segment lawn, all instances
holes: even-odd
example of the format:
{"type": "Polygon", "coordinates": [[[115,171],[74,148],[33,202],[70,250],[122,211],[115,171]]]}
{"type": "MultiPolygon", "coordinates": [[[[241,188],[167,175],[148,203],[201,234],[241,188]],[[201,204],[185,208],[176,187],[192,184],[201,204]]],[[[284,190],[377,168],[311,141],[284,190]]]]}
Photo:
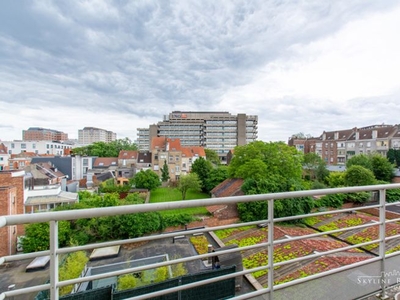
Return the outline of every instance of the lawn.
{"type": "MultiPolygon", "coordinates": [[[[182,196],[180,191],[175,188],[162,187],[155,190],[151,192],[150,203],[154,203],[176,201],[182,201],[182,196]]],[[[171,210],[162,212],[163,214],[167,214],[186,213],[192,215],[207,215],[208,211],[203,207],[197,207],[195,208],[190,208],[171,210]]],[[[203,199],[211,197],[208,194],[189,190],[186,195],[186,200],[203,199]]]]}

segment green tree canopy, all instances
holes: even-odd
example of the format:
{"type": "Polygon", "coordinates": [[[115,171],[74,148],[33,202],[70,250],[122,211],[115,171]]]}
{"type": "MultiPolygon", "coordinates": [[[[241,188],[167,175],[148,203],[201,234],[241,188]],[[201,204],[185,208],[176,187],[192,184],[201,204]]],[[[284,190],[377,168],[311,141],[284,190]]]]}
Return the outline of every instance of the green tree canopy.
{"type": "Polygon", "coordinates": [[[304,155],[303,166],[305,171],[311,180],[315,179],[320,166],[323,165],[325,168],[326,164],[319,155],[315,153],[309,152],[304,155]]]}
{"type": "Polygon", "coordinates": [[[400,167],[400,150],[398,149],[394,149],[392,148],[388,150],[387,157],[390,163],[394,164],[396,167],[400,167]]]}
{"type": "Polygon", "coordinates": [[[371,158],[372,170],[377,180],[381,180],[390,182],[394,176],[394,164],[390,163],[388,159],[378,154],[375,154],[371,156],[371,158]]]}
{"type": "Polygon", "coordinates": [[[215,150],[205,148],[206,157],[207,161],[209,161],[213,164],[217,166],[221,164],[218,154],[215,150]]]}
{"type": "Polygon", "coordinates": [[[394,169],[395,165],[389,161],[389,159],[382,156],[378,153],[373,153],[368,155],[363,154],[359,154],[350,158],[346,164],[347,168],[354,165],[364,166],[363,167],[372,171],[376,179],[390,182],[394,175],[394,169]]]}
{"type": "Polygon", "coordinates": [[[95,156],[102,157],[118,157],[120,150],[136,150],[138,149],[136,144],[131,142],[129,138],[124,139],[119,139],[108,143],[104,142],[96,142],[87,146],[74,148],[72,153],[79,155],[95,156]]]}
{"type": "Polygon", "coordinates": [[[201,190],[205,192],[207,192],[206,185],[207,180],[211,171],[213,168],[212,164],[207,160],[202,157],[200,157],[196,159],[192,165],[191,170],[191,172],[196,173],[201,183],[201,190]]]}
{"type": "Polygon", "coordinates": [[[190,173],[190,174],[182,176],[181,176],[179,180],[177,189],[181,192],[182,196],[182,200],[185,200],[187,191],[190,189],[197,191],[201,191],[201,182],[197,174],[195,173],[190,173]]]}
{"type": "Polygon", "coordinates": [[[345,185],[345,180],[344,178],[345,172],[330,172],[329,176],[328,174],[326,181],[327,180],[329,187],[334,188],[340,187],[344,187],[345,185]]]}
{"type": "MultiPolygon", "coordinates": [[[[290,180],[283,182],[281,176],[277,175],[275,176],[271,176],[267,179],[257,179],[249,178],[245,180],[242,189],[245,194],[256,194],[281,192],[291,190],[302,190],[303,186],[299,182],[290,180]]],[[[302,214],[306,214],[310,212],[315,205],[311,197],[303,197],[301,198],[274,200],[274,218],[283,217],[302,214]]],[[[238,210],[240,219],[245,222],[267,219],[268,201],[254,201],[256,202],[238,203],[238,210]]]]}
{"type": "Polygon", "coordinates": [[[224,166],[220,165],[220,166],[211,170],[208,177],[206,181],[206,188],[207,192],[209,192],[215,187],[226,179],[228,178],[228,170],[227,166],[224,166]]]}
{"type": "Polygon", "coordinates": [[[152,170],[148,169],[148,170],[138,172],[135,176],[133,180],[134,183],[136,188],[142,188],[150,190],[152,190],[160,186],[161,184],[159,176],[154,172],[152,170]]]}
{"type": "Polygon", "coordinates": [[[356,155],[347,160],[346,164],[346,168],[348,168],[354,165],[356,165],[363,166],[363,167],[372,171],[373,170],[371,161],[369,156],[364,154],[359,154],[357,155],[356,155]]]}
{"type": "Polygon", "coordinates": [[[344,175],[344,181],[345,185],[350,186],[356,186],[371,185],[376,183],[376,180],[374,175],[371,170],[359,165],[352,165],[351,167],[347,169],[344,175]]]}
{"type": "Polygon", "coordinates": [[[245,145],[235,147],[234,155],[228,168],[229,176],[235,178],[260,178],[261,176],[255,173],[262,172],[263,176],[270,174],[278,175],[282,178],[292,178],[300,181],[302,176],[302,165],[303,155],[294,148],[287,145],[283,142],[271,142],[267,143],[262,141],[256,141],[245,145]],[[251,167],[256,167],[256,164],[261,164],[262,161],[262,170],[257,168],[258,172],[250,172],[251,167]]]}
{"type": "Polygon", "coordinates": [[[161,170],[161,178],[163,182],[167,182],[170,178],[169,174],[169,170],[168,166],[166,162],[166,161],[165,159],[164,164],[161,170]]]}

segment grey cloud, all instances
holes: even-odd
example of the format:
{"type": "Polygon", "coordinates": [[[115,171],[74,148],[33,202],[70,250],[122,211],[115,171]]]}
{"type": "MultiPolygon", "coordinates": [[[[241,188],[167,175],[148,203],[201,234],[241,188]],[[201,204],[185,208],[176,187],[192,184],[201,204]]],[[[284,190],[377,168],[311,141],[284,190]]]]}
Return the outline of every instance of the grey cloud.
{"type": "MultiPolygon", "coordinates": [[[[0,12],[0,75],[3,81],[0,85],[0,101],[7,99],[29,106],[33,98],[39,99],[43,105],[74,106],[90,110],[106,110],[150,117],[161,116],[178,107],[206,110],[219,101],[223,94],[232,87],[245,85],[258,76],[259,69],[267,63],[293,55],[292,45],[310,43],[338,30],[349,22],[375,10],[390,9],[396,1],[351,1],[340,1],[329,3],[313,0],[301,5],[296,1],[200,1],[99,1],[90,6],[84,6],[90,2],[36,1],[15,2],[8,0],[3,2],[0,12]]],[[[307,113],[318,119],[320,115],[330,118],[346,115],[345,110],[332,107],[306,106],[294,109],[296,99],[280,99],[283,118],[289,120],[297,120],[299,113],[307,113]]],[[[274,122],[279,119],[277,110],[273,106],[265,111],[274,122]]],[[[259,108],[243,103],[243,112],[258,114],[259,108]]]]}

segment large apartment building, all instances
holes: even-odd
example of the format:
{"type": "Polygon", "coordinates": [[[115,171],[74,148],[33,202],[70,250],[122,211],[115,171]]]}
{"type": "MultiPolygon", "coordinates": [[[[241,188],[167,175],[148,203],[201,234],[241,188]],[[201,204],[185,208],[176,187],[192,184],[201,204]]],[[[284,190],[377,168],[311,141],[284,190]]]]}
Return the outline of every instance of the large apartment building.
{"type": "Polygon", "coordinates": [[[373,125],[365,127],[323,132],[320,137],[305,138],[293,136],[289,138],[288,145],[296,147],[300,151],[304,153],[315,153],[322,157],[328,165],[345,165],[348,159],[355,155],[360,154],[378,153],[386,157],[387,153],[389,149],[399,149],[400,145],[400,125],[373,125]]]}
{"type": "Polygon", "coordinates": [[[84,128],[78,131],[78,144],[83,145],[88,145],[97,142],[105,142],[107,143],[116,140],[117,136],[114,132],[102,129],[93,127],[84,127],[84,128]]]}
{"type": "Polygon", "coordinates": [[[226,156],[228,152],[238,145],[243,145],[257,140],[258,128],[258,116],[242,114],[233,115],[228,112],[202,112],[180,111],[174,111],[168,115],[164,116],[164,120],[148,127],[150,128],[138,128],[138,136],[137,143],[140,150],[149,150],[151,141],[153,137],[167,137],[172,139],[177,138],[181,141],[181,146],[199,146],[216,151],[220,157],[222,162],[226,162],[226,156]]]}
{"type": "Polygon", "coordinates": [[[68,140],[68,134],[63,132],[51,129],[47,129],[38,127],[31,127],[27,130],[23,130],[22,133],[22,139],[25,141],[64,141],[68,140]]]}

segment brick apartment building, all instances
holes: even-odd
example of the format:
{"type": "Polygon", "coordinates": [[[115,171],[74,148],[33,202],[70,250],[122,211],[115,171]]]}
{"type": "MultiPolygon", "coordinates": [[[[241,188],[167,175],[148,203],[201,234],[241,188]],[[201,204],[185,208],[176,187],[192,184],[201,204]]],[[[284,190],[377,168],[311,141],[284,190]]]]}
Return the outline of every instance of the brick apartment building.
{"type": "Polygon", "coordinates": [[[400,145],[400,125],[372,125],[366,127],[332,131],[322,133],[320,137],[301,137],[293,136],[289,138],[288,145],[296,147],[296,149],[304,153],[316,153],[329,165],[345,165],[347,160],[356,155],[361,154],[378,153],[385,157],[389,149],[399,149],[400,145]]]}
{"type": "MultiPolygon", "coordinates": [[[[26,186],[29,186],[31,177],[25,175],[25,171],[0,171],[0,215],[24,214],[24,190],[26,186]]],[[[2,237],[0,245],[0,256],[15,254],[17,242],[17,237],[24,234],[24,228],[22,224],[18,226],[8,226],[0,229],[0,236],[2,237]]]]}
{"type": "Polygon", "coordinates": [[[42,128],[38,127],[31,127],[27,130],[23,130],[22,133],[22,137],[24,141],[64,141],[68,140],[68,134],[63,132],[51,129],[42,128]]]}

